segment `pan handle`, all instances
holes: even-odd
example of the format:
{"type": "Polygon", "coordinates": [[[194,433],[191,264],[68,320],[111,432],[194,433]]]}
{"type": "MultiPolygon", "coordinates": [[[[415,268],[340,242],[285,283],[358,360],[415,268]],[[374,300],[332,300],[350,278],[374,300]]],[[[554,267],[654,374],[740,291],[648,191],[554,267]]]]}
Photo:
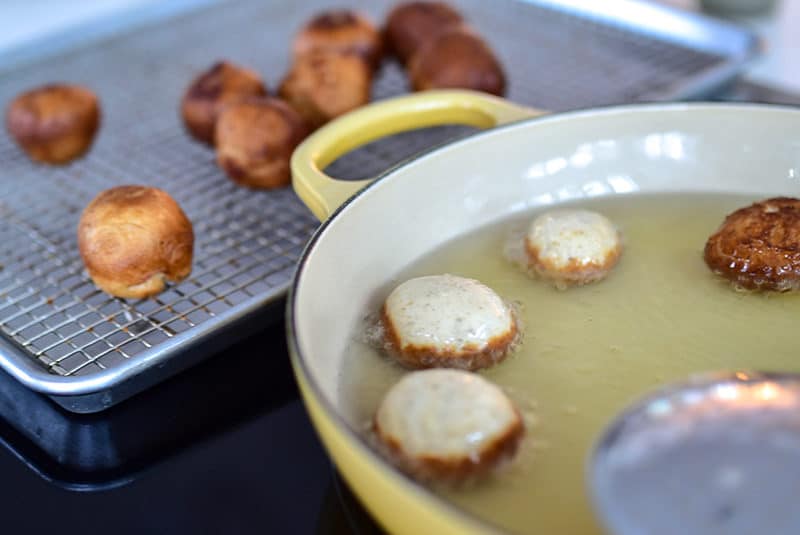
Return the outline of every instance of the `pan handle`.
{"type": "Polygon", "coordinates": [[[346,181],[334,179],[324,173],[323,169],[342,155],[358,147],[380,138],[405,131],[444,124],[462,124],[485,128],[537,116],[544,112],[520,106],[509,101],[483,93],[465,90],[432,90],[380,101],[363,107],[338,118],[319,129],[298,146],[291,159],[291,167],[295,192],[319,220],[325,220],[345,201],[373,180],[346,181]]]}

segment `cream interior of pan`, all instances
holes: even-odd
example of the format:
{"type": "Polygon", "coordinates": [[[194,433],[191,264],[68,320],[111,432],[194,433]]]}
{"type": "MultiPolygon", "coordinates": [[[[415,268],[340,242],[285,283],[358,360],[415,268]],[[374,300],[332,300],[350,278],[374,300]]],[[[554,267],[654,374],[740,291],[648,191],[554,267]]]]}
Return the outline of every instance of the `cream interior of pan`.
{"type": "MultiPolygon", "coordinates": [[[[610,195],[670,194],[672,210],[683,209],[673,194],[734,195],[744,200],[777,195],[800,195],[800,112],[763,107],[676,105],[645,110],[616,109],[559,116],[511,126],[487,135],[479,135],[430,154],[404,166],[360,196],[340,213],[319,239],[301,270],[295,313],[298,343],[314,384],[357,433],[362,422],[343,407],[348,381],[343,375],[343,359],[360,324],[391,281],[418,260],[449,241],[472,230],[552,204],[577,202],[610,195]]],[[[548,533],[547,527],[533,524],[524,531],[548,533]]],[[[618,211],[624,200],[611,203],[618,211]]],[[[730,200],[708,206],[726,206],[730,200]]],[[[605,363],[592,363],[596,370],[605,363]]],[[[575,426],[585,425],[576,417],[575,426]]]]}

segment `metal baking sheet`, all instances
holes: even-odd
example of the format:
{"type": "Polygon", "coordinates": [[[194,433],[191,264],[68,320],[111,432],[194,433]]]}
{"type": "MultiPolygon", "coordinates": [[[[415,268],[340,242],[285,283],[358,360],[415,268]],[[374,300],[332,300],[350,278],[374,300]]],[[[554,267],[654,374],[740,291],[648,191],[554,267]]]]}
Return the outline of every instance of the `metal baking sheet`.
{"type": "Polygon", "coordinates": [[[232,347],[223,358],[211,359],[141,394],[145,403],[125,403],[94,415],[74,415],[62,410],[0,370],[0,444],[35,472],[48,481],[69,490],[82,491],[101,491],[123,485],[137,478],[144,471],[203,439],[216,436],[235,426],[296,399],[294,385],[285,379],[292,373],[288,359],[270,363],[270,376],[252,373],[252,352],[270,344],[269,353],[272,357],[286,355],[286,346],[280,341],[283,325],[276,323],[232,347]]]}
{"type": "MultiPolygon", "coordinates": [[[[182,129],[177,106],[188,81],[219,58],[226,58],[258,70],[273,89],[288,66],[291,35],[311,15],[331,5],[321,0],[296,3],[244,0],[222,2],[5,72],[0,78],[0,101],[4,106],[21,90],[52,81],[72,81],[93,87],[102,102],[103,124],[89,156],[62,168],[32,164],[6,135],[0,135],[0,366],[32,389],[48,394],[69,410],[86,413],[104,409],[208,354],[223,329],[283,297],[303,247],[317,223],[290,189],[256,192],[235,186],[215,166],[213,152],[189,139],[182,129]],[[193,222],[196,238],[193,272],[187,280],[150,299],[134,301],[113,298],[96,289],[86,275],[77,250],[75,229],[83,207],[102,189],[129,183],[155,185],[173,194],[193,222]]],[[[601,12],[593,0],[454,1],[502,59],[510,81],[509,99],[552,111],[633,101],[690,98],[729,78],[756,52],[757,43],[750,34],[718,22],[626,0],[605,0],[601,12]]],[[[352,152],[328,168],[336,176],[353,179],[373,175],[407,156],[468,131],[458,127],[444,127],[396,136],[352,152]]],[[[385,98],[408,91],[405,74],[397,64],[387,61],[374,81],[373,98],[385,98]]],[[[349,1],[379,21],[394,2],[349,1]]]]}

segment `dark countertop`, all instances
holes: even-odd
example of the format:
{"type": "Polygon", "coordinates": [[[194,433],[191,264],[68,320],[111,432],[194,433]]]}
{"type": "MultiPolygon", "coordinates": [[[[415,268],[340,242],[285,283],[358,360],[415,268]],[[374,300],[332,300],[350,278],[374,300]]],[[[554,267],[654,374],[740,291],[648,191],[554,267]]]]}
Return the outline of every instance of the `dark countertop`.
{"type": "Polygon", "coordinates": [[[300,401],[287,355],[282,321],[277,320],[261,331],[190,370],[171,379],[101,415],[77,416],[68,414],[40,396],[27,392],[5,373],[0,378],[4,396],[10,396],[51,429],[67,427],[65,433],[37,433],[32,423],[0,421],[0,472],[0,516],[4,534],[87,534],[109,532],[117,534],[316,533],[375,533],[376,528],[338,479],[316,436],[300,401]],[[252,368],[252,359],[264,360],[263,375],[241,373],[252,368]],[[83,454],[74,453],[73,440],[82,444],[83,454]],[[159,438],[151,438],[152,429],[158,429],[159,438]]]}

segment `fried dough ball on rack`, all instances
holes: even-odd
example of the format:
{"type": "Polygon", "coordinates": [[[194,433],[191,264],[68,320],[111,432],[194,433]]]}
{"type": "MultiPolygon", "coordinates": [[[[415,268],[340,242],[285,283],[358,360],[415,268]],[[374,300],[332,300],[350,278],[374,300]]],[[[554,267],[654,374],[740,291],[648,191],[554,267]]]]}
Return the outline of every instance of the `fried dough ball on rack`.
{"type": "Polygon", "coordinates": [[[294,64],[279,88],[279,95],[289,103],[307,122],[313,128],[317,128],[332,119],[368,103],[370,99],[371,91],[372,74],[366,63],[357,55],[335,51],[315,50],[295,59],[294,64]]]}
{"type": "Polygon", "coordinates": [[[13,100],[7,109],[6,124],[9,133],[32,160],[43,163],[54,164],[65,164],[83,155],[91,146],[100,123],[100,109],[98,99],[92,91],[82,86],[65,84],[49,84],[22,93],[13,100]]]}
{"type": "Polygon", "coordinates": [[[188,132],[197,140],[213,146],[215,125],[219,115],[226,105],[249,98],[267,95],[266,87],[260,78],[255,72],[226,61],[219,61],[209,69],[198,76],[187,89],[182,99],[181,110],[183,120],[188,132]]]}
{"type": "Polygon", "coordinates": [[[529,227],[524,243],[528,267],[535,274],[554,283],[559,288],[586,284],[601,280],[606,277],[619,260],[623,249],[620,233],[610,220],[596,212],[586,210],[558,209],[546,212],[536,217],[529,227]]]}
{"type": "Polygon", "coordinates": [[[413,1],[402,3],[393,8],[388,16],[384,32],[387,40],[387,45],[402,63],[406,64],[420,46],[451,25],[463,22],[462,16],[452,7],[448,3],[429,1],[413,1]]]}
{"type": "Polygon", "coordinates": [[[385,300],[382,311],[382,322],[386,345],[390,354],[406,367],[421,368],[443,367],[476,370],[494,365],[506,357],[517,340],[519,331],[514,312],[493,290],[477,280],[447,274],[413,278],[397,286],[385,300]]]}
{"type": "Polygon", "coordinates": [[[101,290],[118,297],[137,299],[155,295],[164,290],[167,281],[178,282],[186,278],[191,271],[194,237],[191,223],[176,201],[166,192],[152,187],[129,185],[105,190],[95,197],[83,211],[78,228],[78,241],[80,253],[90,277],[101,290]]]}
{"type": "Polygon", "coordinates": [[[296,58],[317,50],[334,51],[358,55],[373,69],[377,68],[383,56],[383,45],[381,36],[378,30],[365,15],[351,10],[340,9],[328,11],[319,14],[309,21],[294,38],[293,51],[296,58]]]}
{"type": "Polygon", "coordinates": [[[707,241],[704,253],[705,262],[711,270],[732,282],[735,286],[746,289],[784,291],[800,289],[800,199],[784,197],[767,199],[737,210],[727,216],[720,228],[707,241]]]}
{"type": "Polygon", "coordinates": [[[308,130],[302,118],[284,102],[273,98],[253,98],[226,107],[219,117],[216,128],[217,161],[219,165],[233,181],[248,187],[269,189],[282,187],[290,183],[290,159],[293,151],[306,135],[308,130]]]}
{"type": "Polygon", "coordinates": [[[437,369],[412,372],[406,375],[388,391],[376,413],[373,424],[382,449],[389,459],[410,475],[422,480],[440,480],[455,482],[485,475],[500,464],[514,456],[524,434],[524,426],[520,413],[500,388],[476,374],[460,370],[437,369]]]}
{"type": "Polygon", "coordinates": [[[505,75],[499,61],[486,43],[474,31],[463,25],[448,27],[419,47],[408,63],[408,71],[413,89],[417,91],[441,88],[459,88],[475,90],[497,95],[503,95],[506,87],[505,75]]]}

